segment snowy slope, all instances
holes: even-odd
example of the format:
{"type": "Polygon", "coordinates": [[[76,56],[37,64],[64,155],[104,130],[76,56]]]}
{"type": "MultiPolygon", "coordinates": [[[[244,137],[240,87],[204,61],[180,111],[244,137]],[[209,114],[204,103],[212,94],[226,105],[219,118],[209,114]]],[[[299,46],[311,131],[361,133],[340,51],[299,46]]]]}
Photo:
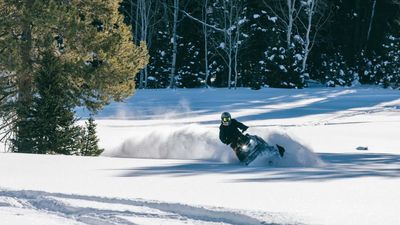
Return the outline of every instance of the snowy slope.
{"type": "MultiPolygon", "coordinates": [[[[400,224],[398,215],[400,179],[400,92],[370,87],[349,88],[289,90],[279,89],[266,89],[255,91],[244,89],[140,90],[125,103],[112,104],[97,116],[98,132],[102,146],[107,148],[102,157],[44,156],[4,153],[0,155],[0,217],[3,224],[60,224],[400,224]],[[285,159],[275,161],[273,166],[262,163],[246,167],[239,164],[232,151],[218,140],[219,115],[223,111],[227,111],[250,127],[249,132],[259,135],[272,144],[279,144],[288,148],[285,159]],[[368,150],[357,150],[357,147],[368,147],[368,150]]],[[[80,116],[85,117],[85,111],[79,111],[80,116]]]]}

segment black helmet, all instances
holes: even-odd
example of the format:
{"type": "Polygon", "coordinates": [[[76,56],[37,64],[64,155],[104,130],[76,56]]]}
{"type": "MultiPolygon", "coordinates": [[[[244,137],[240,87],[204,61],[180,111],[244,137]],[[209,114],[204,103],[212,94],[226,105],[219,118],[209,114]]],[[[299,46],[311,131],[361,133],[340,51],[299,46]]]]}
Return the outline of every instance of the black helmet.
{"type": "Polygon", "coordinates": [[[230,113],[226,112],[223,112],[221,115],[221,123],[226,126],[228,126],[229,125],[231,121],[231,117],[230,113]]]}

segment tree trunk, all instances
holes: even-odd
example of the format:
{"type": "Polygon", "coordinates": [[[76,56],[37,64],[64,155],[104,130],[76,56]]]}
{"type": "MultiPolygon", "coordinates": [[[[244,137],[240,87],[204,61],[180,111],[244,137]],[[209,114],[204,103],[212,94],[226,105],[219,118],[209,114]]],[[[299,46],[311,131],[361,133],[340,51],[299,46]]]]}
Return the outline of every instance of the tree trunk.
{"type": "Polygon", "coordinates": [[[172,39],[173,43],[172,60],[171,68],[170,83],[169,88],[174,88],[175,86],[175,76],[176,66],[177,48],[177,24],[178,20],[179,4],[179,0],[174,0],[174,15],[172,39]]]}
{"type": "Polygon", "coordinates": [[[368,44],[370,36],[371,31],[374,18],[375,13],[376,1],[377,0],[373,0],[373,3],[371,13],[370,21],[367,34],[367,38],[366,42],[368,42],[365,44],[368,44]]]}
{"type": "Polygon", "coordinates": [[[239,28],[239,24],[237,29],[238,29],[236,37],[237,38],[235,42],[236,42],[235,54],[234,59],[234,67],[235,79],[234,83],[235,87],[235,89],[237,88],[238,74],[238,68],[237,70],[238,64],[238,60],[239,44],[240,37],[239,28]]]}
{"type": "Polygon", "coordinates": [[[237,88],[238,76],[238,57],[240,38],[240,19],[239,15],[240,13],[238,7],[240,3],[238,2],[234,2],[236,3],[235,6],[236,11],[235,12],[235,18],[237,29],[235,38],[234,43],[234,64],[235,82],[234,80],[235,89],[237,88]]]}
{"type": "Polygon", "coordinates": [[[18,92],[19,90],[18,97],[19,101],[22,107],[28,105],[31,101],[32,93],[31,95],[32,87],[32,79],[33,79],[31,74],[32,70],[32,60],[31,56],[32,46],[32,26],[30,21],[24,21],[23,28],[23,39],[24,43],[21,47],[21,53],[23,62],[22,63],[25,69],[23,73],[18,76],[18,92]]]}
{"type": "MultiPolygon", "coordinates": [[[[19,152],[30,152],[32,151],[31,147],[23,136],[31,132],[25,124],[28,120],[30,108],[32,104],[33,78],[32,69],[33,71],[32,47],[32,24],[31,20],[30,15],[26,15],[22,18],[26,18],[22,22],[22,39],[23,43],[20,48],[22,59],[21,66],[23,66],[23,69],[21,73],[17,75],[17,89],[18,89],[16,110],[17,120],[15,131],[15,136],[16,141],[15,145],[16,149],[15,150],[19,152]]],[[[32,8],[33,1],[27,1],[26,4],[27,11],[24,13],[28,14],[32,12],[28,10],[32,8]]]]}
{"type": "Polygon", "coordinates": [[[228,39],[229,43],[228,48],[228,72],[228,86],[229,90],[231,88],[232,76],[232,55],[233,49],[232,42],[233,44],[232,37],[232,31],[231,31],[233,16],[233,5],[232,1],[230,1],[228,18],[228,22],[229,26],[227,30],[228,39]]]}
{"type": "Polygon", "coordinates": [[[291,46],[291,41],[293,25],[294,20],[293,15],[295,7],[296,0],[287,0],[288,14],[288,22],[286,38],[287,38],[287,48],[288,50],[291,46]]]}
{"type": "Polygon", "coordinates": [[[313,16],[315,12],[316,4],[318,4],[317,0],[310,0],[310,2],[308,6],[307,5],[308,11],[308,16],[306,33],[305,37],[304,50],[304,55],[302,63],[302,71],[303,73],[306,71],[307,61],[309,55],[310,49],[310,45],[311,41],[310,38],[310,34],[312,29],[313,21],[313,16]]]}
{"type": "Polygon", "coordinates": [[[364,46],[363,40],[367,40],[363,38],[362,37],[362,33],[361,31],[363,26],[363,22],[361,16],[361,7],[360,7],[362,4],[360,0],[355,0],[355,13],[359,14],[358,15],[355,21],[356,21],[356,23],[354,27],[353,42],[353,46],[352,44],[353,50],[353,54],[357,54],[362,48],[362,46],[364,46]]]}
{"type": "Polygon", "coordinates": [[[207,28],[206,23],[207,25],[207,20],[208,0],[205,0],[203,11],[204,9],[203,15],[204,23],[203,23],[204,41],[204,51],[205,69],[205,82],[207,89],[208,87],[209,69],[207,68],[209,67],[208,62],[208,37],[207,28]]]}

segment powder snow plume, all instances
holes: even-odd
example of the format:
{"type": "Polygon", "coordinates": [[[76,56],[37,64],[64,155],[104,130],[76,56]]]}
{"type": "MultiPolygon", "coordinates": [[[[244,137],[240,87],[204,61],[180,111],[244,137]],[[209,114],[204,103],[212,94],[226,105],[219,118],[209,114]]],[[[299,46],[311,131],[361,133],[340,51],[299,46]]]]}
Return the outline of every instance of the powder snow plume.
{"type": "Polygon", "coordinates": [[[119,147],[103,152],[103,156],[143,158],[170,159],[192,159],[207,160],[227,162],[232,162],[237,161],[233,152],[226,146],[219,141],[218,136],[218,129],[205,127],[195,124],[180,127],[168,126],[158,126],[154,128],[154,131],[145,132],[138,136],[132,137],[124,141],[119,147]]]}
{"type": "MultiPolygon", "coordinates": [[[[268,143],[271,145],[275,145],[277,144],[283,146],[286,150],[283,158],[274,160],[272,166],[277,167],[320,167],[326,164],[313,152],[311,148],[297,140],[296,138],[279,129],[268,130],[262,129],[252,129],[252,133],[253,132],[261,137],[268,143]]],[[[262,159],[254,162],[252,165],[268,165],[268,162],[262,160],[262,159]]]]}
{"type": "MultiPolygon", "coordinates": [[[[218,128],[201,126],[202,125],[193,124],[179,127],[169,126],[155,127],[153,131],[144,132],[140,135],[127,139],[119,146],[113,149],[107,150],[103,153],[104,156],[119,157],[146,158],[165,159],[189,159],[217,161],[231,163],[239,163],[230,147],[221,143],[218,137],[218,128]]],[[[258,135],[271,144],[278,144],[285,147],[286,151],[285,157],[282,159],[275,160],[273,166],[282,167],[314,167],[324,165],[321,159],[308,147],[302,144],[281,131],[277,130],[266,130],[254,128],[250,131],[258,135]]],[[[268,163],[258,161],[255,165],[259,166],[268,165],[268,163]]]]}

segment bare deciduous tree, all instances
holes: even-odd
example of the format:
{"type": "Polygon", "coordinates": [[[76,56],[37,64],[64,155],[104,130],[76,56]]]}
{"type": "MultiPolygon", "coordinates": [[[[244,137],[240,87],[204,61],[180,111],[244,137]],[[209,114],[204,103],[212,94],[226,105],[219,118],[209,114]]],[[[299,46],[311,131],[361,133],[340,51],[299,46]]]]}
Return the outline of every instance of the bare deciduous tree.
{"type": "Polygon", "coordinates": [[[300,31],[299,34],[302,40],[303,57],[302,62],[302,74],[306,71],[308,57],[315,43],[316,38],[319,31],[329,18],[331,14],[331,11],[328,5],[328,3],[323,0],[306,0],[300,2],[303,6],[304,15],[303,19],[298,19],[303,28],[303,32],[300,31]]]}
{"type": "Polygon", "coordinates": [[[217,0],[213,8],[213,14],[217,14],[214,17],[213,24],[211,24],[206,21],[193,17],[189,13],[182,11],[188,17],[202,24],[204,28],[209,28],[214,31],[214,34],[207,34],[208,39],[207,40],[212,45],[227,67],[228,71],[228,88],[232,88],[232,77],[234,74],[234,87],[237,87],[237,80],[238,72],[237,68],[238,60],[237,61],[240,42],[240,28],[246,19],[241,17],[241,14],[244,10],[244,5],[242,0],[232,0],[228,1],[222,0],[217,0]]]}
{"type": "Polygon", "coordinates": [[[369,40],[372,27],[375,13],[376,5],[376,0],[373,0],[371,12],[370,21],[367,34],[367,44],[369,40]]]}
{"type": "Polygon", "coordinates": [[[208,0],[203,0],[202,15],[203,16],[202,21],[204,21],[203,25],[202,23],[204,42],[204,52],[205,76],[205,84],[207,88],[208,86],[209,71],[208,56],[208,28],[206,24],[207,24],[208,15],[209,11],[208,0]]]}
{"type": "MultiPolygon", "coordinates": [[[[130,22],[134,31],[133,37],[136,44],[138,44],[141,42],[146,42],[148,49],[151,49],[154,30],[156,25],[161,21],[157,19],[157,14],[159,10],[160,6],[160,0],[129,0],[129,9],[125,9],[130,18],[130,22]]],[[[146,88],[147,86],[148,70],[147,66],[140,72],[139,81],[139,88],[146,88]]]]}
{"type": "Polygon", "coordinates": [[[263,0],[264,5],[278,18],[278,24],[280,24],[282,28],[286,33],[286,39],[287,49],[291,48],[293,35],[293,30],[298,28],[295,23],[298,19],[302,10],[303,5],[301,4],[299,0],[281,0],[269,1],[263,0]]]}
{"type": "Polygon", "coordinates": [[[179,0],[174,0],[174,6],[173,4],[174,9],[173,14],[173,24],[172,39],[171,39],[173,46],[172,53],[171,72],[170,77],[170,81],[169,88],[174,88],[175,86],[175,75],[176,67],[177,47],[177,28],[178,24],[179,4],[179,0]]]}

